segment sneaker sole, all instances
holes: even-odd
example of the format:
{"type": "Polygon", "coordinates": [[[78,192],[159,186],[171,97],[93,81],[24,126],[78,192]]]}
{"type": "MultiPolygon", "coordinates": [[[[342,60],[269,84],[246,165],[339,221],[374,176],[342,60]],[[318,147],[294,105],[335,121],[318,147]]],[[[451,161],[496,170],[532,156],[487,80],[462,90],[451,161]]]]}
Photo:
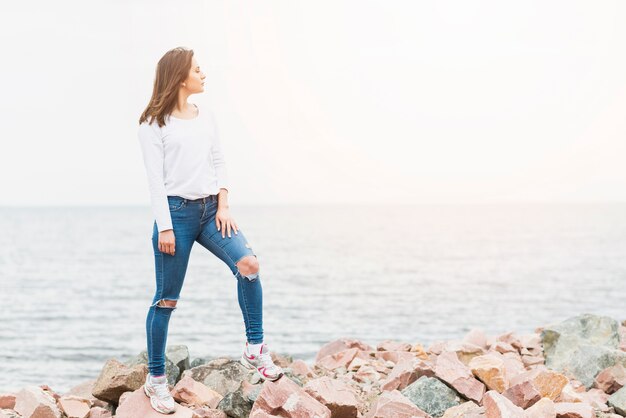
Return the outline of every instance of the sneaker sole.
{"type": "Polygon", "coordinates": [[[164,414],[172,414],[176,412],[176,409],[170,410],[166,410],[162,409],[157,405],[154,404],[153,398],[150,394],[145,384],[143,386],[143,390],[146,396],[149,398],[152,408],[158,412],[164,414]]]}
{"type": "Polygon", "coordinates": [[[274,378],[264,376],[263,374],[259,372],[257,368],[246,359],[244,354],[243,353],[240,359],[240,363],[246,368],[250,370],[254,370],[259,377],[263,380],[275,381],[277,380],[285,374],[282,372],[274,378]]]}

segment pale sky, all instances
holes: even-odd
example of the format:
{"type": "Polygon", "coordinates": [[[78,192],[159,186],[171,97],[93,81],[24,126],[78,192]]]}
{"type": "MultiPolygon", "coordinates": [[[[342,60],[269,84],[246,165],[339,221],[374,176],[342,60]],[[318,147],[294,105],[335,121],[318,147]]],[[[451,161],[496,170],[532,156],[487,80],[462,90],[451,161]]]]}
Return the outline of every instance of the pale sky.
{"type": "Polygon", "coordinates": [[[229,202],[233,204],[441,203],[556,202],[626,202],[626,3],[622,1],[362,1],[79,1],[10,2],[1,13],[3,146],[0,155],[1,205],[149,205],[148,186],[137,138],[137,120],[150,98],[156,62],[168,50],[179,45],[193,49],[206,77],[205,92],[188,99],[216,113],[230,179],[229,202]]]}

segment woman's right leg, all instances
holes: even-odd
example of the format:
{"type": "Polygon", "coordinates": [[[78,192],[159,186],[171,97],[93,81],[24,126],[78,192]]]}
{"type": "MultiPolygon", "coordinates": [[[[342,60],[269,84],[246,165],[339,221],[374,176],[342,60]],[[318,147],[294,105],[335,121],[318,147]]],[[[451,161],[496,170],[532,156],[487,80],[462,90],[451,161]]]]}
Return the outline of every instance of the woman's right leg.
{"type": "Polygon", "coordinates": [[[149,372],[153,376],[165,375],[165,352],[169,321],[172,313],[176,308],[176,302],[179,298],[183,283],[192,247],[195,240],[195,232],[197,219],[194,223],[193,211],[182,209],[171,212],[175,239],[175,251],[174,255],[163,253],[158,249],[158,228],[154,222],[152,239],[155,264],[156,290],[146,318],[146,326],[148,361],[149,372]]]}

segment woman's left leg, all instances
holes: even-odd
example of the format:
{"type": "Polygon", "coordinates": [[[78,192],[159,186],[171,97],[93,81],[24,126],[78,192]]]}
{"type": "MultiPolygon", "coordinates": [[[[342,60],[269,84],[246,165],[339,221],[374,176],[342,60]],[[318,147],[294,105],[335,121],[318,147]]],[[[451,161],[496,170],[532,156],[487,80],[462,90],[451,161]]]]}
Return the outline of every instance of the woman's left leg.
{"type": "Polygon", "coordinates": [[[206,202],[207,207],[201,221],[201,231],[196,240],[200,244],[226,263],[237,280],[239,305],[243,316],[247,340],[251,344],[258,344],[263,342],[263,318],[262,287],[259,272],[259,265],[257,257],[240,228],[237,234],[231,230],[231,238],[226,234],[222,238],[222,231],[218,231],[215,221],[215,215],[217,208],[217,201],[206,202]]]}

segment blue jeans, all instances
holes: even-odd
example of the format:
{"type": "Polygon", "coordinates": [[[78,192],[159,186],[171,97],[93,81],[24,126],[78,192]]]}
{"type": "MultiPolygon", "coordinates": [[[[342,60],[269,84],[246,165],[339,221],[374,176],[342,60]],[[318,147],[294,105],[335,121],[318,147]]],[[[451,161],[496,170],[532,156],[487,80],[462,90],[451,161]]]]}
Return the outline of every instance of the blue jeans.
{"type": "Polygon", "coordinates": [[[175,255],[160,252],[158,245],[158,231],[156,221],[153,226],[152,241],[155,259],[156,291],[147,315],[146,324],[148,360],[148,368],[152,375],[165,375],[165,351],[170,314],[178,307],[170,307],[159,303],[162,299],[178,301],[180,295],[192,247],[196,241],[226,263],[237,279],[238,287],[238,299],[244,320],[247,340],[250,344],[263,342],[262,313],[262,288],[258,272],[243,277],[236,265],[243,257],[252,255],[256,257],[240,228],[236,235],[232,229],[230,238],[226,232],[222,238],[222,230],[218,231],[215,219],[218,205],[216,194],[202,199],[192,200],[177,196],[168,196],[169,205],[175,238],[175,255]]]}

